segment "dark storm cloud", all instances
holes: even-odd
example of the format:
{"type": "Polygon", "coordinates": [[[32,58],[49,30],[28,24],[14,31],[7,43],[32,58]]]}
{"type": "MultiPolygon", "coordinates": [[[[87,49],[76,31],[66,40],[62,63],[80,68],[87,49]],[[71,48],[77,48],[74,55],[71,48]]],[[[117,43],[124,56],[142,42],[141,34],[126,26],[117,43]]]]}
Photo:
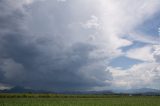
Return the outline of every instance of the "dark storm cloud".
{"type": "Polygon", "coordinates": [[[0,62],[0,83],[7,84],[13,86],[21,86],[28,87],[36,89],[63,90],[70,90],[87,89],[95,87],[103,86],[107,86],[111,83],[107,83],[112,79],[110,72],[106,71],[106,65],[101,61],[95,59],[90,58],[90,53],[96,49],[96,46],[90,43],[91,42],[86,42],[84,38],[81,38],[81,36],[86,36],[86,31],[76,35],[76,33],[67,28],[67,24],[72,20],[64,16],[72,16],[69,10],[65,8],[61,9],[62,4],[60,8],[55,0],[52,9],[50,5],[48,8],[44,7],[41,3],[34,4],[27,9],[28,13],[27,14],[20,8],[13,9],[12,4],[4,0],[0,0],[0,62]],[[64,14],[60,13],[65,10],[64,14]],[[24,26],[29,27],[25,29],[24,26]],[[42,10],[38,9],[42,8],[42,10]],[[51,11],[48,13],[46,12],[51,11]],[[52,13],[52,15],[49,14],[52,13]]]}

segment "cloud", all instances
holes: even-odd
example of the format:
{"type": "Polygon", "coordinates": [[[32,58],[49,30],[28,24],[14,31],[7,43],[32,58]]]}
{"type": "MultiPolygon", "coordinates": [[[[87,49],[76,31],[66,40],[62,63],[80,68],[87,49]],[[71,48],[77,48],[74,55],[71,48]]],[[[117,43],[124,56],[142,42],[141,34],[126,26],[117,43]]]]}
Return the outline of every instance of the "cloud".
{"type": "Polygon", "coordinates": [[[3,61],[0,68],[2,69],[0,70],[4,72],[4,77],[7,79],[14,81],[15,80],[16,82],[17,77],[23,77],[23,75],[24,67],[20,64],[17,63],[11,59],[5,59],[7,60],[3,60],[3,61]]]}
{"type": "MultiPolygon", "coordinates": [[[[131,40],[127,38],[129,32],[134,32],[134,28],[154,15],[159,9],[159,0],[150,0],[146,1],[144,0],[136,1],[122,0],[124,1],[108,0],[109,1],[103,0],[99,1],[95,0],[87,0],[77,1],[71,0],[64,3],[60,3],[55,0],[18,0],[14,1],[6,0],[0,0],[0,35],[0,83],[12,86],[22,86],[37,89],[60,90],[83,90],[90,89],[97,87],[108,87],[115,83],[115,79],[116,77],[113,71],[107,71],[107,64],[111,60],[125,54],[121,48],[135,44],[131,40]]],[[[153,58],[158,62],[159,55],[155,52],[154,56],[150,57],[148,53],[150,48],[141,49],[148,58],[146,59],[141,55],[139,55],[138,59],[149,61],[153,58]]],[[[134,68],[138,67],[137,70],[141,69],[139,65],[134,67],[134,68]]],[[[157,66],[155,64],[150,64],[151,67],[157,66]]],[[[118,70],[120,74],[123,70],[118,70]]],[[[135,58],[133,55],[129,57],[135,58]]],[[[123,81],[120,83],[125,85],[123,81]]],[[[138,78],[141,76],[134,76],[138,78]]],[[[159,68],[155,69],[159,71],[159,68]]]]}
{"type": "Polygon", "coordinates": [[[154,88],[159,89],[159,87],[160,87],[158,82],[160,81],[159,76],[160,78],[159,74],[160,76],[159,64],[155,63],[141,63],[143,64],[139,64],[135,65],[129,69],[125,70],[118,69],[114,68],[110,68],[111,71],[113,76],[113,80],[112,84],[113,88],[128,89],[135,88],[135,89],[139,88],[143,88],[145,87],[150,88],[154,88]]]}
{"type": "Polygon", "coordinates": [[[56,0],[59,2],[66,2],[66,0],[56,0]]]}
{"type": "Polygon", "coordinates": [[[153,53],[154,58],[155,58],[157,63],[160,63],[160,45],[154,45],[153,48],[154,52],[153,53]]]}
{"type": "Polygon", "coordinates": [[[137,33],[129,33],[129,36],[126,38],[132,41],[144,43],[148,44],[153,45],[159,44],[159,39],[157,35],[153,35],[155,36],[151,35],[143,34],[139,32],[135,32],[137,33]]]}
{"type": "Polygon", "coordinates": [[[144,46],[144,47],[132,49],[128,51],[127,50],[126,56],[130,58],[139,60],[148,62],[152,62],[155,61],[154,57],[152,53],[153,52],[152,49],[153,49],[152,46],[144,46]]]}
{"type": "Polygon", "coordinates": [[[90,28],[88,29],[93,28],[98,28],[99,27],[98,18],[97,17],[93,15],[92,17],[91,15],[91,19],[86,22],[87,23],[82,24],[82,27],[86,28],[90,28]]]}
{"type": "Polygon", "coordinates": [[[12,87],[4,84],[2,84],[0,82],[0,90],[8,89],[12,87]]]}
{"type": "MultiPolygon", "coordinates": [[[[97,86],[106,86],[110,84],[105,81],[107,80],[111,80],[111,74],[105,71],[105,65],[99,60],[91,58],[89,54],[96,49],[96,45],[94,45],[88,42],[83,42],[84,38],[82,39],[74,39],[75,34],[74,36],[69,29],[63,26],[68,24],[69,19],[65,20],[64,18],[60,17],[54,17],[59,14],[60,10],[53,14],[47,13],[49,17],[47,18],[40,13],[38,13],[39,9],[45,9],[54,10],[51,6],[43,8],[43,4],[49,2],[38,2],[33,4],[31,8],[35,11],[26,10],[25,13],[29,14],[29,16],[24,14],[24,10],[18,7],[20,9],[13,11],[9,10],[3,6],[3,9],[10,13],[6,15],[1,15],[1,21],[5,27],[1,26],[0,29],[4,31],[4,28],[6,31],[2,33],[1,39],[0,53],[1,53],[0,57],[1,63],[0,71],[2,76],[0,80],[1,84],[7,84],[11,86],[20,86],[29,87],[35,89],[61,90],[85,90],[97,86]],[[35,8],[35,5],[39,5],[41,8],[35,8]],[[44,24],[40,27],[39,24],[44,24]],[[43,19],[44,23],[40,21],[43,19]],[[94,69],[90,67],[96,67],[94,69]],[[24,26],[24,28],[20,28],[24,26]],[[61,23],[59,22],[64,21],[61,23]]],[[[3,1],[7,4],[13,5],[12,3],[3,1]]],[[[59,9],[62,7],[56,7],[59,9]]]]}
{"type": "Polygon", "coordinates": [[[151,47],[152,46],[147,47],[139,48],[135,50],[129,52],[134,54],[136,54],[129,57],[139,59],[144,61],[146,61],[145,62],[138,64],[134,65],[130,68],[125,70],[122,70],[121,68],[117,68],[111,67],[108,69],[112,72],[113,78],[112,86],[117,87],[118,89],[118,87],[122,89],[123,88],[144,88],[144,87],[160,89],[158,88],[160,87],[158,82],[160,81],[160,68],[159,55],[160,57],[159,50],[159,45],[154,45],[151,47]],[[141,53],[148,53],[142,55],[141,53]],[[148,48],[150,52],[150,54],[149,55],[148,48]],[[156,61],[153,61],[154,60],[156,61]]]}

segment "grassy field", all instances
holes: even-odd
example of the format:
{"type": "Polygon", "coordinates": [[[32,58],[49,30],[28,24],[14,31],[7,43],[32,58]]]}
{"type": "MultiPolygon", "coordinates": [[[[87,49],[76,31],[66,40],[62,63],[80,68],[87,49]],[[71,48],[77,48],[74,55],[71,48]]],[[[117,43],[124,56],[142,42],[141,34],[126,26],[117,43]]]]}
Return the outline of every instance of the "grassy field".
{"type": "Polygon", "coordinates": [[[0,106],[160,106],[160,97],[158,96],[126,96],[108,95],[61,95],[43,94],[0,94],[0,106]]]}

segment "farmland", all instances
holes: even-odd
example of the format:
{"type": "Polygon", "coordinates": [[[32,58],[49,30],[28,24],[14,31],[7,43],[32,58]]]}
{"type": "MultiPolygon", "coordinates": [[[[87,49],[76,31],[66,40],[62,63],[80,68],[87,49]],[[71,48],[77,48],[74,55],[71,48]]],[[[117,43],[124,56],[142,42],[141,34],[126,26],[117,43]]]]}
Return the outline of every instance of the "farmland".
{"type": "Polygon", "coordinates": [[[116,95],[67,95],[49,94],[0,94],[0,106],[160,106],[160,96],[138,96],[116,95]]]}

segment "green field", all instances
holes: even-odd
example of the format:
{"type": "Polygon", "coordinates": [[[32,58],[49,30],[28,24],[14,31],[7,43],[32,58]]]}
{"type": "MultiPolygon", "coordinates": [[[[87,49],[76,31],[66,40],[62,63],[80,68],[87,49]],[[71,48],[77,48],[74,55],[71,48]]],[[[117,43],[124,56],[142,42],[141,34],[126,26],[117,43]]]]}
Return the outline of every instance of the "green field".
{"type": "Polygon", "coordinates": [[[109,95],[61,95],[43,94],[0,94],[0,106],[160,106],[160,97],[158,96],[127,96],[109,95]]]}

